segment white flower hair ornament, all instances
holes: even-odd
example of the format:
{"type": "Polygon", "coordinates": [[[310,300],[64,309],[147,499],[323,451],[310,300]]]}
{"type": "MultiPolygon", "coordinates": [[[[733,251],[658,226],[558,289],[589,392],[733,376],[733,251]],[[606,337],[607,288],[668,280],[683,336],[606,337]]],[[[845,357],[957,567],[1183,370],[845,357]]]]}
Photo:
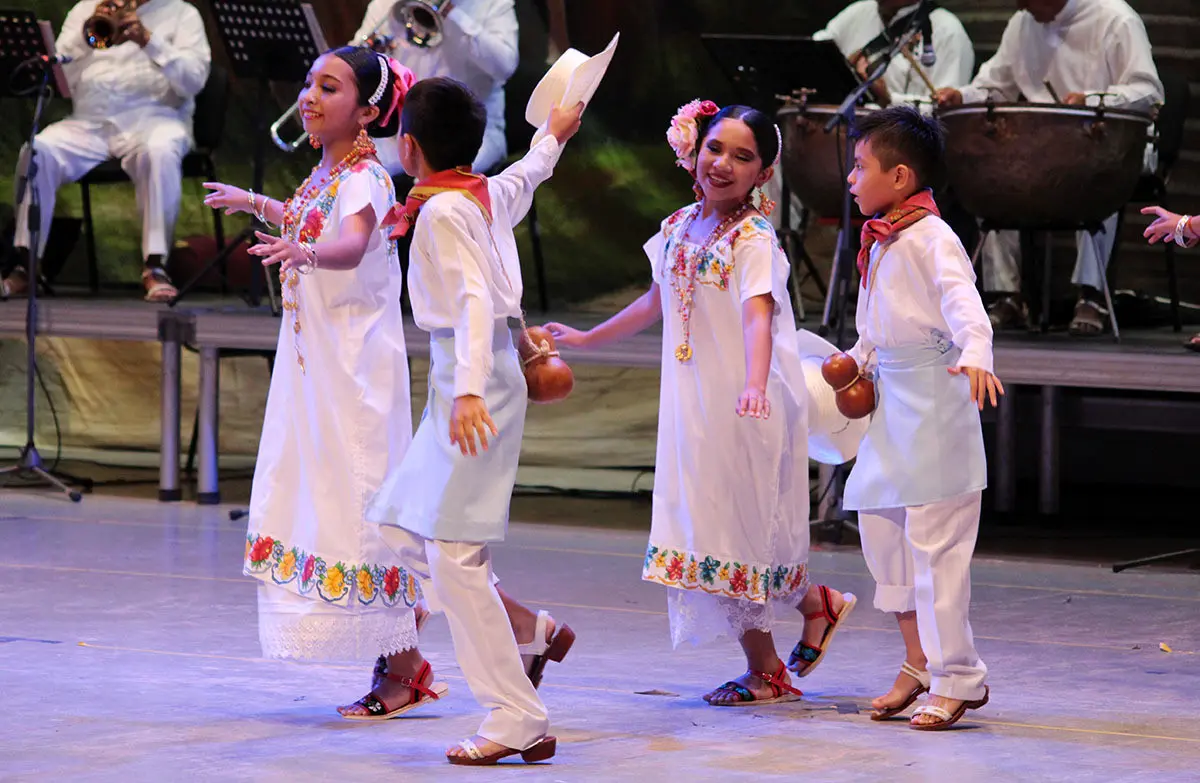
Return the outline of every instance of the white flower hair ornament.
{"type": "Polygon", "coordinates": [[[676,164],[694,176],[696,163],[696,150],[699,139],[699,126],[701,117],[713,117],[721,110],[713,101],[696,99],[680,107],[672,119],[666,135],[668,142],[676,154],[676,164]]]}

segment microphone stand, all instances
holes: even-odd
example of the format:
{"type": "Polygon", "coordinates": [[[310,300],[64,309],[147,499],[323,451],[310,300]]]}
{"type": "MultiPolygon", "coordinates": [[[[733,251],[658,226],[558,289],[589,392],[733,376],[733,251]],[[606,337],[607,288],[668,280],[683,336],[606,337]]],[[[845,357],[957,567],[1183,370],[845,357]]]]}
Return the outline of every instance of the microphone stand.
{"type": "MultiPolygon", "coordinates": [[[[832,341],[841,350],[847,349],[845,337],[848,315],[849,286],[853,276],[852,216],[853,200],[848,181],[843,180],[843,205],[838,247],[831,272],[823,318],[817,333],[826,338],[833,329],[833,322],[836,318],[836,338],[832,341]]],[[[875,64],[873,71],[843,100],[836,113],[823,128],[826,133],[832,132],[840,123],[845,126],[846,141],[844,155],[846,171],[853,163],[855,142],[853,135],[856,108],[873,83],[882,77],[894,58],[909,46],[921,29],[921,17],[928,14],[925,3],[911,15],[909,26],[905,32],[894,41],[886,53],[875,64]]],[[[826,489],[819,507],[828,509],[828,515],[813,523],[813,526],[833,527],[839,540],[843,526],[856,529],[846,516],[841,507],[841,496],[847,469],[843,465],[820,471],[821,483],[826,489]]]]}
{"type": "Polygon", "coordinates": [[[26,328],[27,353],[26,360],[26,421],[27,441],[20,454],[17,464],[0,470],[0,476],[8,475],[42,481],[58,489],[74,502],[81,502],[81,493],[70,488],[66,482],[91,490],[92,481],[63,474],[56,475],[45,467],[44,462],[35,445],[35,377],[37,373],[35,343],[38,326],[39,246],[40,240],[41,207],[36,178],[38,169],[35,139],[38,133],[40,119],[48,94],[53,62],[41,61],[42,70],[29,140],[27,161],[18,174],[17,205],[22,202],[27,187],[31,190],[27,216],[30,237],[26,273],[28,278],[26,328]]]}

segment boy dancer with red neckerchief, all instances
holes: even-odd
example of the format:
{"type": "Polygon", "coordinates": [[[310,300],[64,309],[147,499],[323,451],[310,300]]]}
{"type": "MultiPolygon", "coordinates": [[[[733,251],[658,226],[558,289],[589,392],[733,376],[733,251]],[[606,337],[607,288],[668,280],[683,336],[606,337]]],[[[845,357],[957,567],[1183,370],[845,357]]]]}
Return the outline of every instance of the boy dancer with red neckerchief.
{"type": "Polygon", "coordinates": [[[880,215],[864,224],[859,269],[863,279],[855,315],[859,339],[850,354],[876,377],[878,403],[845,490],[844,507],[858,511],[864,555],[877,584],[875,607],[896,614],[906,647],[906,662],[891,692],[874,702],[876,720],[901,713],[928,689],[932,697],[913,714],[910,726],[919,730],[943,730],[987,702],[986,667],[977,654],[969,621],[970,563],[978,530],[981,494],[986,484],[986,465],[979,413],[988,398],[994,406],[1004,387],[992,373],[992,328],[975,286],[972,265],[954,233],[940,217],[929,188],[940,176],[944,144],[941,126],[910,107],[894,107],[871,114],[859,124],[850,189],[864,215],[880,215]]]}
{"type": "MultiPolygon", "coordinates": [[[[401,464],[391,472],[368,507],[367,517],[380,524],[382,537],[420,581],[431,609],[446,613],[458,663],[475,697],[489,712],[476,735],[447,750],[448,762],[459,765],[491,765],[516,754],[527,762],[547,760],[557,751],[547,712],[534,687],[541,671],[527,673],[492,570],[489,544],[504,540],[520,451],[528,391],[507,318],[521,316],[522,285],[514,229],[529,210],[535,188],[550,177],[564,144],[577,132],[582,104],[569,111],[552,110],[547,135],[520,161],[490,179],[469,172],[484,135],[486,112],[465,86],[448,78],[418,81],[408,93],[401,117],[401,161],[417,184],[402,207],[396,207],[382,223],[394,226],[393,238],[413,230],[408,285],[415,322],[431,336],[429,396],[421,423],[401,464]]],[[[562,651],[545,650],[545,657],[560,661],[562,651]]]]}

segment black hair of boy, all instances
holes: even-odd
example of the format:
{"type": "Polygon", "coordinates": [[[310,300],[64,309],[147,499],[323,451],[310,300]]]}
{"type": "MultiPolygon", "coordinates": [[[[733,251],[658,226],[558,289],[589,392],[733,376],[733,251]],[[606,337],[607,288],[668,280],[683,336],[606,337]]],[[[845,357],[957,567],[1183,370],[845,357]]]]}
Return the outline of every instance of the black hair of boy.
{"type": "Polygon", "coordinates": [[[857,122],[852,137],[855,141],[869,140],[872,151],[886,172],[903,163],[915,172],[919,189],[941,187],[944,177],[945,132],[938,119],[924,115],[913,106],[897,105],[869,113],[857,122]]]}
{"type": "Polygon", "coordinates": [[[470,168],[482,146],[487,120],[486,107],[461,83],[445,76],[420,80],[406,94],[401,116],[401,135],[411,135],[420,147],[428,165],[435,171],[443,171],[463,167],[470,168]]]}
{"type": "Polygon", "coordinates": [[[372,50],[364,47],[346,46],[332,50],[332,54],[347,63],[354,73],[357,85],[359,106],[369,106],[369,99],[378,90],[382,74],[387,81],[384,87],[383,93],[377,106],[380,112],[379,117],[367,126],[368,135],[377,138],[388,138],[396,135],[399,129],[399,119],[394,112],[386,125],[380,125],[380,119],[389,112],[393,98],[393,86],[396,77],[390,68],[380,69],[380,56],[372,50]]]}

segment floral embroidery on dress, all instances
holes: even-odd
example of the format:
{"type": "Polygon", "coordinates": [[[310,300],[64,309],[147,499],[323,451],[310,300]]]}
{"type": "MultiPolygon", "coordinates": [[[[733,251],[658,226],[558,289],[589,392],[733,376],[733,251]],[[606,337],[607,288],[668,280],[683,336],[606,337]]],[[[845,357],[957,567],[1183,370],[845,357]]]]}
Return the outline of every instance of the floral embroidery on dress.
{"type": "MultiPolygon", "coordinates": [[[[740,240],[758,236],[767,236],[778,245],[774,229],[768,221],[760,215],[752,214],[745,218],[716,242],[701,258],[695,259],[693,254],[679,254],[669,270],[670,274],[682,277],[689,276],[691,264],[697,264],[696,283],[711,286],[723,291],[728,290],[730,280],[735,268],[733,247],[740,240]]],[[[690,246],[699,247],[678,235],[691,210],[701,209],[697,203],[676,211],[662,223],[662,234],[668,240],[665,251],[668,259],[672,257],[672,247],[682,242],[690,246]]]]}
{"type": "Polygon", "coordinates": [[[788,600],[808,588],[807,563],[762,566],[721,560],[712,556],[664,548],[649,544],[644,563],[643,580],[677,588],[702,591],[709,594],[748,600],[761,603],[770,600],[788,600]]]}
{"type": "Polygon", "coordinates": [[[331,565],[323,558],[295,547],[290,548],[277,539],[259,534],[247,534],[244,573],[257,577],[269,577],[275,584],[290,586],[300,595],[307,596],[314,592],[327,603],[346,603],[354,600],[368,606],[377,600],[389,607],[401,604],[413,607],[421,594],[416,579],[404,568],[379,564],[347,564],[339,561],[331,565]]]}

